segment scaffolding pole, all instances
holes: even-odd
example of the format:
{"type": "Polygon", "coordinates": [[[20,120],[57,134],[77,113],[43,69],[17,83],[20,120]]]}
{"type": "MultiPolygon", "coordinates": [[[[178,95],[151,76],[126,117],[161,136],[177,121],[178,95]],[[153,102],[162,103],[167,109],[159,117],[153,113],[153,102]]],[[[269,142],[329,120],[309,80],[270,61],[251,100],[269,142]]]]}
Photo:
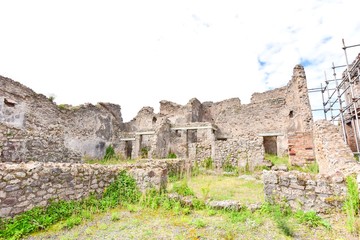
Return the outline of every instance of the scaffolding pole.
{"type": "MultiPolygon", "coordinates": [[[[359,118],[358,114],[357,105],[358,97],[355,101],[354,91],[353,87],[354,81],[353,82],[351,77],[350,70],[350,66],[348,60],[347,52],[346,49],[351,47],[360,46],[360,44],[346,47],[344,39],[342,39],[343,47],[344,52],[346,61],[347,69],[345,70],[348,78],[348,82],[350,86],[351,100],[354,110],[355,120],[354,131],[356,131],[355,138],[357,150],[357,152],[360,152],[359,146],[358,142],[360,134],[359,122],[359,118]]],[[[352,110],[351,113],[352,115],[352,110]]]]}
{"type": "Polygon", "coordinates": [[[349,62],[347,49],[355,47],[360,47],[360,44],[346,46],[344,40],[342,40],[343,49],[345,57],[346,63],[347,64],[335,66],[334,61],[332,64],[333,79],[328,79],[326,72],[324,72],[325,82],[320,84],[320,88],[315,88],[309,89],[309,93],[321,92],[323,109],[314,109],[311,111],[323,111],[325,120],[328,120],[328,112],[329,112],[331,116],[330,120],[334,125],[336,121],[341,124],[342,137],[344,142],[349,145],[352,134],[354,135],[352,143],[355,143],[356,147],[353,145],[352,149],[355,155],[360,153],[360,110],[359,106],[360,94],[360,55],[359,53],[351,65],[349,62]],[[337,68],[346,68],[342,73],[341,78],[337,78],[337,68]],[[353,133],[346,130],[347,125],[351,126],[353,133]]]}

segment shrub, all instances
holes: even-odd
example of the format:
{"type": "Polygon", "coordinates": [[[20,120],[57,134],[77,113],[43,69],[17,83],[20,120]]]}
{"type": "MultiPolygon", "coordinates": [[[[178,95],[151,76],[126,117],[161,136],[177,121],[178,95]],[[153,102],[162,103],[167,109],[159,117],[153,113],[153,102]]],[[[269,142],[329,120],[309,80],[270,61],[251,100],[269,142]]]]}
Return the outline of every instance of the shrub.
{"type": "Polygon", "coordinates": [[[140,157],[143,158],[148,158],[148,156],[149,148],[147,147],[142,147],[140,151],[141,152],[140,157]]]}
{"type": "Polygon", "coordinates": [[[303,223],[310,227],[325,226],[323,227],[329,228],[331,227],[329,223],[324,220],[319,216],[317,215],[315,211],[311,211],[305,212],[301,211],[297,211],[295,215],[295,216],[301,224],[302,223],[303,223]]]}
{"type": "Polygon", "coordinates": [[[170,151],[167,157],[167,158],[172,159],[178,158],[177,157],[177,155],[173,152],[170,151]]]}
{"type": "Polygon", "coordinates": [[[115,151],[112,145],[110,145],[106,148],[105,157],[104,155],[104,160],[108,160],[116,157],[115,152],[115,151]]]}
{"type": "Polygon", "coordinates": [[[194,193],[190,188],[187,183],[186,179],[183,180],[179,182],[174,183],[172,191],[178,193],[179,195],[186,196],[194,196],[194,193]]]}
{"type": "Polygon", "coordinates": [[[213,169],[213,161],[211,157],[209,157],[203,160],[203,166],[206,168],[204,169],[210,170],[208,169],[213,169]]]}

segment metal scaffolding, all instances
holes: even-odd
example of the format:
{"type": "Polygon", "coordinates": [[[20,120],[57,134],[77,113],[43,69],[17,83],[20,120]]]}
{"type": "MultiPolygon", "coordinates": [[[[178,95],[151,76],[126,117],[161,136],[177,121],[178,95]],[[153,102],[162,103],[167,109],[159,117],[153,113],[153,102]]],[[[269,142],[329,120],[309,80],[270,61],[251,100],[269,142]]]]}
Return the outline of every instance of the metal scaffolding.
{"type": "Polygon", "coordinates": [[[333,123],[337,122],[341,125],[344,142],[350,145],[349,141],[354,141],[356,148],[353,148],[354,154],[360,154],[360,132],[359,119],[360,110],[359,106],[360,102],[360,54],[358,54],[354,61],[350,65],[349,63],[347,51],[350,48],[359,47],[360,44],[354,45],[346,46],[344,40],[342,40],[346,64],[336,66],[333,62],[332,64],[333,78],[329,80],[325,72],[325,84],[321,84],[321,86],[317,88],[313,88],[309,89],[309,93],[321,92],[323,104],[322,109],[314,109],[311,111],[323,111],[325,120],[329,120],[333,123]],[[337,77],[337,72],[340,68],[341,72],[341,79],[337,77]]]}

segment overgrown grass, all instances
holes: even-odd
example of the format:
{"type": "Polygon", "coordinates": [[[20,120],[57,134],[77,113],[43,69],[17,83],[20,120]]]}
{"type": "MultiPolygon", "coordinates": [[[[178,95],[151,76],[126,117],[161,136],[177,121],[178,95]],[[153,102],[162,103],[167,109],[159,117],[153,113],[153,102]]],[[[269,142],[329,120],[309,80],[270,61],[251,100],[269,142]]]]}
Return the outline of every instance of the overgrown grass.
{"type": "Polygon", "coordinates": [[[259,202],[253,200],[254,196],[263,196],[262,190],[262,184],[254,185],[259,183],[252,181],[248,181],[234,177],[199,176],[174,183],[172,190],[182,195],[195,195],[192,202],[192,206],[177,199],[170,198],[166,192],[159,192],[152,189],[142,195],[136,188],[135,180],[122,172],[114,183],[107,188],[101,198],[91,197],[79,202],[54,202],[47,208],[40,208],[34,209],[11,220],[1,222],[0,238],[7,239],[17,239],[32,232],[44,229],[57,222],[62,224],[58,231],[63,231],[65,236],[77,236],[84,234],[91,239],[98,239],[112,231],[120,236],[116,239],[130,238],[189,239],[206,239],[210,238],[223,239],[251,239],[258,238],[285,239],[289,237],[323,239],[333,239],[336,233],[332,235],[322,229],[330,229],[330,225],[322,219],[314,212],[292,212],[286,204],[274,205],[264,201],[261,208],[253,212],[244,207],[239,211],[217,210],[206,207],[205,200],[209,198],[228,197],[227,191],[242,189],[242,191],[233,193],[233,198],[242,202],[259,202]],[[73,230],[87,219],[98,219],[100,215],[108,215],[81,232],[73,230]],[[249,198],[253,201],[243,201],[249,198]],[[312,234],[312,228],[317,235],[312,234]],[[128,218],[125,222],[124,218],[128,218]]]}
{"type": "Polygon", "coordinates": [[[187,183],[190,188],[193,189],[195,195],[200,199],[227,200],[238,200],[242,203],[253,203],[264,202],[264,196],[263,185],[261,181],[247,180],[241,179],[235,176],[227,176],[205,175],[200,175],[187,179],[187,183]]]}
{"type": "Polygon", "coordinates": [[[284,165],[288,167],[289,170],[295,170],[303,172],[316,174],[319,173],[319,167],[316,161],[313,162],[304,166],[292,166],[289,161],[289,157],[288,156],[284,156],[280,157],[272,154],[265,154],[265,159],[269,160],[276,166],[280,165],[284,165]]]}
{"type": "Polygon", "coordinates": [[[273,165],[277,166],[278,165],[284,165],[289,166],[289,158],[288,156],[284,156],[280,157],[276,155],[272,154],[267,154],[267,152],[265,155],[265,159],[270,160],[273,164],[273,165]]]}
{"type": "Polygon", "coordinates": [[[89,218],[93,214],[106,211],[121,204],[134,203],[139,201],[140,193],[137,188],[135,180],[122,171],[119,174],[117,178],[104,192],[101,198],[97,198],[93,195],[81,201],[54,201],[50,203],[48,207],[44,208],[37,207],[30,210],[11,219],[0,219],[0,239],[19,239],[23,236],[27,235],[32,232],[45,229],[57,222],[61,221],[65,222],[64,227],[71,228],[82,223],[83,220],[89,218]]]}
{"type": "Polygon", "coordinates": [[[347,196],[343,207],[346,213],[347,217],[346,225],[347,225],[348,230],[352,233],[359,233],[360,229],[358,216],[360,204],[359,206],[359,198],[358,185],[356,179],[352,176],[348,176],[346,180],[347,186],[347,196]]]}

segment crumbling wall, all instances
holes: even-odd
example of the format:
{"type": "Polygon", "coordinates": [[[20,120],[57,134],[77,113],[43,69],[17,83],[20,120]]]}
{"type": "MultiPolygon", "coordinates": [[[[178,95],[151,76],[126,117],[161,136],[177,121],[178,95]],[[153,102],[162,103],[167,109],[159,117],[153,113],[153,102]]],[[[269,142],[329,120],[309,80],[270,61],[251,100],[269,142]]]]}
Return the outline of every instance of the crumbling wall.
{"type": "Polygon", "coordinates": [[[126,165],[122,166],[118,165],[109,166],[82,164],[58,163],[47,163],[33,162],[16,164],[0,163],[0,217],[4,217],[13,216],[17,214],[31,209],[37,206],[46,206],[50,200],[77,200],[82,199],[92,193],[101,194],[108,185],[113,181],[120,171],[125,169],[135,179],[140,190],[143,191],[150,188],[160,189],[165,187],[167,182],[167,172],[169,168],[172,171],[183,171],[184,160],[172,160],[168,162],[162,161],[141,162],[133,165],[126,165]]]}
{"type": "Polygon", "coordinates": [[[314,147],[317,162],[319,166],[319,174],[316,175],[307,173],[303,173],[296,171],[287,172],[279,171],[263,171],[263,177],[265,192],[267,199],[279,200],[285,198],[293,208],[300,208],[304,210],[314,210],[318,212],[326,212],[341,207],[346,195],[346,188],[345,177],[352,174],[357,176],[357,180],[360,184],[360,164],[356,162],[350,149],[344,142],[340,133],[338,127],[325,120],[319,120],[314,123],[313,128],[314,147]]]}
{"type": "Polygon", "coordinates": [[[21,129],[22,138],[20,135],[10,141],[4,139],[0,144],[10,146],[1,156],[1,161],[17,162],[30,160],[59,162],[63,161],[80,162],[82,155],[86,155],[99,158],[103,156],[107,144],[117,144],[118,133],[123,127],[120,108],[118,105],[106,103],[99,103],[96,107],[90,104],[74,107],[62,105],[58,106],[50,99],[42,95],[37,93],[15,81],[0,76],[0,123],[3,129],[7,127],[7,131],[15,131],[14,128],[21,129]],[[23,147],[21,152],[26,154],[26,158],[23,153],[21,159],[15,149],[19,149],[19,145],[23,147]]]}
{"type": "Polygon", "coordinates": [[[314,123],[314,131],[313,131],[315,150],[316,160],[319,166],[319,172],[322,174],[332,174],[337,172],[341,172],[345,174],[349,174],[353,173],[360,172],[360,167],[359,163],[355,161],[354,155],[349,147],[343,140],[338,127],[325,120],[319,120],[314,123]]]}
{"type": "Polygon", "coordinates": [[[106,148],[109,144],[116,145],[118,144],[119,134],[123,126],[120,106],[108,103],[98,103],[97,105],[87,104],[76,107],[65,109],[63,110],[64,128],[64,143],[68,148],[80,152],[84,156],[95,158],[103,158],[106,148]]]}
{"type": "Polygon", "coordinates": [[[326,213],[332,210],[341,208],[346,196],[346,184],[343,175],[341,174],[331,176],[319,175],[313,175],[308,173],[304,173],[296,171],[287,172],[281,171],[263,171],[263,176],[265,196],[268,201],[286,201],[294,209],[301,209],[305,211],[313,210],[317,212],[326,213]]]}

